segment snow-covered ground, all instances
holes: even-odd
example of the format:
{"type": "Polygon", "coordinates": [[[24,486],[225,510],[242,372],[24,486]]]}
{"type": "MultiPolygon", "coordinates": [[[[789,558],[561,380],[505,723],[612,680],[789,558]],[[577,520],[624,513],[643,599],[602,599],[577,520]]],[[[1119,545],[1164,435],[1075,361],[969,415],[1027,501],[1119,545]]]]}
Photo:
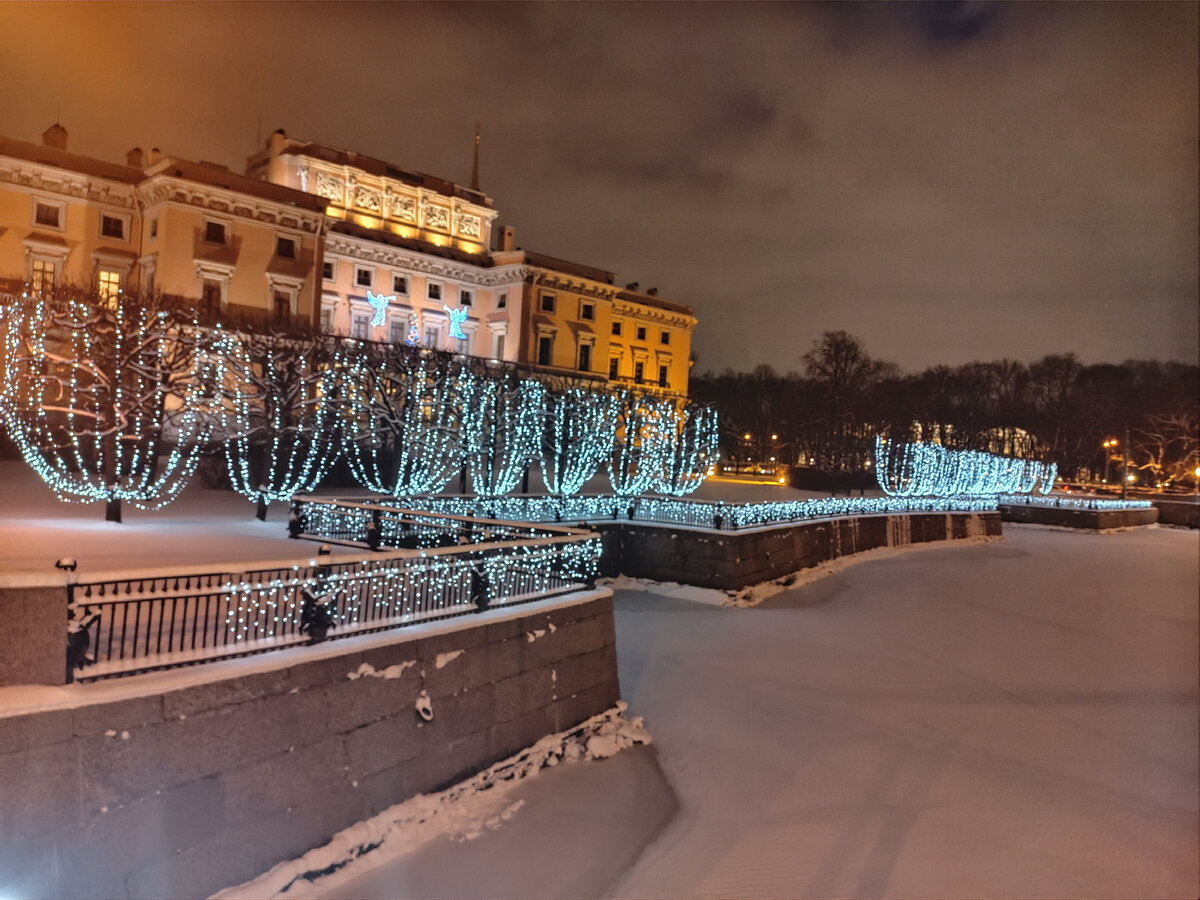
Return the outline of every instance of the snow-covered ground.
{"type": "Polygon", "coordinates": [[[617,591],[618,658],[623,695],[654,742],[605,759],[555,767],[512,787],[491,826],[409,831],[322,881],[293,887],[294,896],[358,897],[1054,896],[1058,897],[1197,896],[1200,680],[1197,644],[1200,534],[1157,526],[1103,535],[1007,525],[1005,542],[931,548],[881,557],[770,598],[755,609],[724,608],[644,591],[617,591]]]}
{"type": "MultiPolygon", "coordinates": [[[[937,546],[877,556],[775,594],[752,610],[717,606],[677,590],[674,596],[624,588],[616,591],[619,666],[623,696],[654,741],[615,754],[564,752],[563,763],[507,785],[498,805],[468,802],[474,790],[456,793],[459,812],[428,828],[422,802],[398,813],[397,836],[321,882],[295,887],[292,894],[328,897],[871,896],[1197,896],[1200,715],[1198,624],[1200,533],[1157,526],[1101,535],[1008,525],[1005,542],[937,546]]],[[[84,572],[150,565],[311,557],[313,544],[284,538],[285,507],[275,507],[267,524],[253,520],[253,505],[236,495],[190,486],[180,502],[154,513],[127,509],[124,525],[105,524],[101,506],[61,506],[20,462],[0,462],[0,574],[52,572],[55,558],[74,555],[84,572]]],[[[749,501],[803,496],[784,487],[713,483],[701,487],[703,498],[749,501]]]]}

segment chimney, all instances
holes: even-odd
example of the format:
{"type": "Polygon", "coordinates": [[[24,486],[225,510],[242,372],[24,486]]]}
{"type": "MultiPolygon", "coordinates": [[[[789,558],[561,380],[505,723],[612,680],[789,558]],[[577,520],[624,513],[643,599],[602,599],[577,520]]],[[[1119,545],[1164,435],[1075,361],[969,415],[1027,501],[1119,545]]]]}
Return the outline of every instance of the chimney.
{"type": "Polygon", "coordinates": [[[504,225],[495,228],[495,248],[497,252],[511,251],[515,249],[515,229],[511,226],[504,225]]]}
{"type": "Polygon", "coordinates": [[[656,297],[658,294],[658,287],[652,287],[647,290],[646,293],[649,296],[656,297]]]}
{"type": "Polygon", "coordinates": [[[146,157],[146,165],[151,166],[157,163],[161,160],[162,156],[160,149],[154,146],[148,153],[146,157]]]}
{"type": "Polygon", "coordinates": [[[267,148],[273,156],[278,156],[283,152],[287,139],[286,133],[282,128],[273,131],[268,140],[267,148]]]}
{"type": "Polygon", "coordinates": [[[44,145],[61,150],[66,150],[68,133],[66,129],[56,122],[42,133],[42,141],[44,145]]]}
{"type": "Polygon", "coordinates": [[[127,165],[133,167],[141,169],[146,167],[146,153],[139,147],[135,147],[127,152],[127,165]]]}
{"type": "Polygon", "coordinates": [[[625,289],[629,291],[637,291],[639,288],[639,283],[635,281],[625,284],[625,289]]]}

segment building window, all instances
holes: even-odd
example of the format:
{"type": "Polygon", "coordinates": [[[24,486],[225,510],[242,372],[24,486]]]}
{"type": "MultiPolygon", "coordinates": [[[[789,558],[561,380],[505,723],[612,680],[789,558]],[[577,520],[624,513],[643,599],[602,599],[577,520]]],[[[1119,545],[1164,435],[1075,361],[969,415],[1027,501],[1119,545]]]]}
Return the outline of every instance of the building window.
{"type": "Polygon", "coordinates": [[[355,270],[355,285],[365,287],[373,287],[373,271],[369,268],[357,267],[355,270]]]}
{"type": "Polygon", "coordinates": [[[202,283],[201,302],[201,307],[203,312],[211,314],[216,313],[221,308],[221,282],[216,279],[208,278],[204,278],[202,283]]]}
{"type": "Polygon", "coordinates": [[[460,305],[466,307],[472,306],[473,302],[473,292],[466,289],[460,289],[460,305]]]}
{"type": "Polygon", "coordinates": [[[619,368],[620,358],[615,356],[610,357],[608,376],[609,380],[616,380],[619,376],[619,368]]]}
{"type": "Polygon", "coordinates": [[[540,336],[538,339],[538,355],[537,357],[538,365],[547,366],[551,364],[552,354],[552,336],[540,336]]]}
{"type": "Polygon", "coordinates": [[[663,345],[670,345],[670,334],[668,330],[663,330],[660,335],[660,343],[663,345]]]}
{"type": "Polygon", "coordinates": [[[57,229],[62,229],[63,209],[62,205],[41,201],[35,201],[34,210],[34,223],[37,225],[57,229]]]}
{"type": "Polygon", "coordinates": [[[587,302],[581,302],[580,307],[580,319],[586,321],[594,321],[594,304],[587,302]]]}
{"type": "Polygon", "coordinates": [[[427,299],[440,302],[442,298],[441,284],[431,282],[427,284],[427,299]]]}
{"type": "Polygon", "coordinates": [[[642,341],[646,340],[647,330],[645,326],[637,326],[636,331],[636,340],[642,341]]]}
{"type": "Polygon", "coordinates": [[[668,384],[668,366],[664,364],[659,365],[658,386],[666,388],[668,384]]]}
{"type": "Polygon", "coordinates": [[[555,313],[555,296],[552,294],[542,294],[540,300],[540,310],[544,312],[555,313]]]}
{"type": "Polygon", "coordinates": [[[455,340],[455,352],[461,355],[466,355],[469,349],[468,344],[469,342],[467,338],[460,338],[455,340]]]}
{"type": "Polygon", "coordinates": [[[618,320],[614,320],[611,325],[611,334],[614,336],[621,336],[622,332],[622,323],[618,320]]]}
{"type": "Polygon", "coordinates": [[[324,281],[334,281],[336,276],[335,261],[324,261],[322,276],[324,281]]]}
{"type": "Polygon", "coordinates": [[[408,280],[406,276],[394,275],[393,278],[393,292],[400,295],[408,295],[408,280]]]}
{"type": "Polygon", "coordinates": [[[351,337],[362,340],[366,340],[368,336],[368,324],[371,317],[367,314],[356,314],[352,318],[351,337]]]}
{"type": "Polygon", "coordinates": [[[149,237],[156,238],[158,233],[158,217],[156,216],[150,220],[149,237]]]}
{"type": "Polygon", "coordinates": [[[327,304],[323,304],[321,308],[320,317],[320,330],[324,333],[332,333],[333,307],[327,304]]]}
{"type": "Polygon", "coordinates": [[[31,289],[35,292],[40,292],[53,290],[56,280],[56,264],[50,260],[34,258],[31,260],[30,277],[31,289]]]}
{"type": "Polygon", "coordinates": [[[286,321],[290,319],[291,309],[291,298],[289,294],[276,290],[273,294],[273,314],[275,319],[281,321],[286,321]]]}
{"type": "Polygon", "coordinates": [[[634,365],[634,382],[640,384],[643,382],[644,374],[644,362],[640,361],[636,361],[634,365]]]}
{"type": "Polygon", "coordinates": [[[436,325],[427,325],[425,329],[424,342],[425,347],[432,349],[436,349],[438,347],[440,335],[440,327],[436,325]]]}
{"type": "Polygon", "coordinates": [[[276,256],[286,259],[296,259],[296,244],[293,239],[284,237],[278,237],[276,243],[276,256]]]}
{"type": "Polygon", "coordinates": [[[495,335],[494,344],[494,358],[499,359],[504,359],[505,343],[505,339],[506,335],[503,333],[499,333],[495,335]]]}
{"type": "Polygon", "coordinates": [[[119,272],[111,270],[101,269],[98,274],[97,291],[99,298],[104,305],[110,308],[116,307],[121,288],[121,277],[119,272]]]}
{"type": "Polygon", "coordinates": [[[580,371],[591,372],[591,361],[592,345],[588,343],[580,344],[579,351],[579,357],[578,368],[580,371]]]}
{"type": "Polygon", "coordinates": [[[204,239],[207,243],[224,244],[227,242],[226,231],[226,226],[222,223],[211,221],[206,221],[204,239]]]}
{"type": "Polygon", "coordinates": [[[121,240],[125,240],[125,221],[119,217],[101,213],[101,235],[104,237],[113,238],[121,240]]]}
{"type": "Polygon", "coordinates": [[[392,318],[389,323],[389,341],[394,344],[403,343],[407,335],[407,323],[405,319],[397,318],[392,318]]]}
{"type": "Polygon", "coordinates": [[[501,291],[497,296],[497,309],[502,309],[506,308],[508,295],[507,291],[501,291]]]}

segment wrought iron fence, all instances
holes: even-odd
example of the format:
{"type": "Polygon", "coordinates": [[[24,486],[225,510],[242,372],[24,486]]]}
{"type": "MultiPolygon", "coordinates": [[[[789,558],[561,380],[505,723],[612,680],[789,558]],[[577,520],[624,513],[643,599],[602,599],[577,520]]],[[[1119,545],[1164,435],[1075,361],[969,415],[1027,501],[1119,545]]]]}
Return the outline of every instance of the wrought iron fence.
{"type": "Polygon", "coordinates": [[[518,603],[569,592],[594,583],[600,550],[599,538],[590,533],[571,529],[541,530],[538,537],[381,554],[364,560],[325,562],[233,572],[208,572],[81,583],[68,586],[69,615],[67,679],[85,681],[210,661],[469,613],[493,606],[518,603]]]}

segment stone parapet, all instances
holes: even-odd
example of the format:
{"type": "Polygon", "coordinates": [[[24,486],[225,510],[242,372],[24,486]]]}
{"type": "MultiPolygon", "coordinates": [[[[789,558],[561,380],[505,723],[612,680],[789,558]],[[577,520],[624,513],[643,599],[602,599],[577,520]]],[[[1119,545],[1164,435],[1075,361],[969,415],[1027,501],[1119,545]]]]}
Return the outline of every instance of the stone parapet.
{"type": "MultiPolygon", "coordinates": [[[[359,639],[321,645],[322,657],[296,663],[296,651],[278,655],[288,663],[245,674],[246,659],[234,663],[229,677],[211,677],[224,663],[208,666],[205,683],[48,710],[0,718],[0,895],[30,897],[203,897],[321,844],[337,831],[418,793],[434,792],[613,706],[619,697],[611,594],[590,591],[577,602],[509,611],[509,618],[469,617],[434,631],[393,632],[394,640],[365,648],[359,639]],[[417,700],[428,698],[431,718],[420,715],[417,700]]],[[[159,672],[105,684],[104,691],[117,691],[164,677],[159,672]]],[[[102,698],[99,684],[57,689],[102,698]]]]}

